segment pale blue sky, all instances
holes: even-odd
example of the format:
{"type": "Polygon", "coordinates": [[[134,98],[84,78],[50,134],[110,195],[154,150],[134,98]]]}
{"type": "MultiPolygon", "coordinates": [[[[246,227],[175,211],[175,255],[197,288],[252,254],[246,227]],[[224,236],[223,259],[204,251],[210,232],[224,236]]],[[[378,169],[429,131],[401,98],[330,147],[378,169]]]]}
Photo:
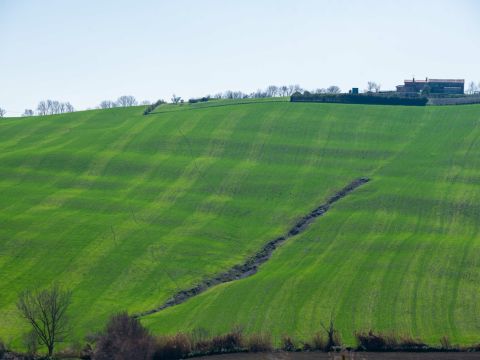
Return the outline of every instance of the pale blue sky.
{"type": "Polygon", "coordinates": [[[170,99],[173,92],[185,98],[210,94],[229,89],[250,92],[271,84],[299,84],[306,88],[318,88],[336,84],[345,90],[353,86],[364,88],[368,79],[381,83],[383,89],[390,89],[412,75],[418,78],[454,77],[480,82],[480,0],[360,0],[356,1],[274,0],[131,1],[57,0],[0,0],[0,107],[5,108],[10,116],[18,115],[26,108],[34,109],[40,100],[48,98],[71,102],[78,109],[94,107],[102,100],[130,94],[141,100],[170,99]]]}

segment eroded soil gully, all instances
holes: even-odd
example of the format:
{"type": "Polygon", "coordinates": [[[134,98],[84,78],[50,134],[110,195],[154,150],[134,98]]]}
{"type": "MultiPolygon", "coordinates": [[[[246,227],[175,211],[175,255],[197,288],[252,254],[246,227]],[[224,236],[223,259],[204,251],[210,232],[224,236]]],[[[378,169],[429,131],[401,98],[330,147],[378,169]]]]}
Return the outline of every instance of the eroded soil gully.
{"type": "Polygon", "coordinates": [[[214,277],[205,280],[195,286],[185,290],[181,290],[159,307],[142,312],[134,315],[136,317],[141,317],[158,312],[172,306],[180,304],[193,297],[219,284],[241,279],[255,274],[260,266],[270,258],[275,249],[287,240],[303,232],[317,217],[321,216],[327,212],[333,204],[346,196],[362,185],[370,181],[368,177],[362,177],[353,181],[328,199],[325,203],[319,206],[298,221],[286,234],[275,239],[269,242],[258,252],[242,264],[236,265],[227,271],[214,277]]]}

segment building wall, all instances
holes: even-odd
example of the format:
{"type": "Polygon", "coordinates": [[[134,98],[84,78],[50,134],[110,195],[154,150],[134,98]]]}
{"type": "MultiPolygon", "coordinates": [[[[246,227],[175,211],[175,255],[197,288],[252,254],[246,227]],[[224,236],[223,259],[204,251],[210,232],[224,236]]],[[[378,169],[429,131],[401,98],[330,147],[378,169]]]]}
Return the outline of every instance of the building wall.
{"type": "Polygon", "coordinates": [[[451,82],[413,81],[405,81],[404,86],[398,86],[397,89],[398,92],[413,93],[418,93],[422,91],[428,87],[430,93],[435,94],[464,94],[464,83],[455,82],[451,82]]]}

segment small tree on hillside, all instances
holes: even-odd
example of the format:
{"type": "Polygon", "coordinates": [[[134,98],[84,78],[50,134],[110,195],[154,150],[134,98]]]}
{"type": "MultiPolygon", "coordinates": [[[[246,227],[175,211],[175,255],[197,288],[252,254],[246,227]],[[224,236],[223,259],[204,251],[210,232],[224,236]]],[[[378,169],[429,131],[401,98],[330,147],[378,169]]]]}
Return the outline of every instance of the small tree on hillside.
{"type": "Polygon", "coordinates": [[[370,92],[379,92],[381,88],[381,85],[375,82],[371,81],[370,80],[367,84],[367,91],[370,92]]]}
{"type": "Polygon", "coordinates": [[[277,96],[278,92],[279,92],[279,88],[278,87],[274,85],[271,85],[266,88],[267,97],[273,97],[277,96]]]}
{"type": "Polygon", "coordinates": [[[478,89],[476,84],[473,81],[469,83],[469,88],[468,86],[467,93],[470,94],[475,94],[478,89]]]}
{"type": "Polygon", "coordinates": [[[100,336],[97,342],[94,355],[94,359],[99,360],[128,360],[132,359],[145,360],[150,359],[153,351],[154,340],[147,329],[143,327],[139,320],[130,316],[125,312],[111,316],[104,332],[100,336]]]}
{"type": "Polygon", "coordinates": [[[75,110],[72,104],[68,102],[64,103],[63,102],[64,107],[64,111],[68,113],[72,112],[76,111],[75,110]]]}
{"type": "Polygon", "coordinates": [[[110,100],[104,100],[99,104],[99,108],[103,109],[112,108],[116,107],[116,103],[110,100]]]}
{"type": "Polygon", "coordinates": [[[21,115],[25,117],[31,116],[35,115],[34,114],[33,110],[29,109],[25,109],[24,113],[21,115]]]}
{"type": "Polygon", "coordinates": [[[38,338],[39,342],[47,347],[48,352],[48,356],[52,356],[55,344],[64,340],[67,333],[67,320],[66,313],[71,300],[71,292],[63,289],[57,284],[55,284],[44,290],[27,290],[21,293],[17,303],[17,307],[21,315],[31,326],[38,338]]]}
{"type": "Polygon", "coordinates": [[[4,117],[5,113],[6,115],[6,110],[2,108],[0,108],[0,117],[4,117]]]}
{"type": "Polygon", "coordinates": [[[182,100],[182,98],[173,94],[171,100],[172,103],[177,104],[182,100]]]}
{"type": "Polygon", "coordinates": [[[125,95],[124,96],[120,96],[117,100],[116,103],[118,106],[125,107],[133,106],[137,105],[137,102],[134,96],[128,95],[129,96],[125,95]]]}
{"type": "Polygon", "coordinates": [[[332,314],[328,325],[322,324],[324,323],[321,324],[327,336],[327,342],[325,350],[329,351],[334,347],[339,346],[341,345],[341,341],[337,330],[335,327],[334,319],[332,314]]]}
{"type": "Polygon", "coordinates": [[[341,92],[341,90],[338,86],[334,85],[331,85],[333,86],[329,86],[326,90],[327,90],[327,93],[332,94],[337,94],[341,92]]]}

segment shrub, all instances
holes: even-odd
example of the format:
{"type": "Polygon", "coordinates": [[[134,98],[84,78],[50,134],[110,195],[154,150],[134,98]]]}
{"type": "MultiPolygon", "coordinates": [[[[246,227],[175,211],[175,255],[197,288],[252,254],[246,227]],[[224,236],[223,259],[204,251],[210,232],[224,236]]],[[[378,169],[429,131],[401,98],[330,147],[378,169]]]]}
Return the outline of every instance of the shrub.
{"type": "Polygon", "coordinates": [[[330,351],[332,348],[341,346],[341,340],[337,330],[336,329],[334,323],[333,316],[330,320],[330,321],[328,326],[322,325],[327,335],[327,342],[325,348],[326,351],[330,351]]]}
{"type": "Polygon", "coordinates": [[[448,337],[448,336],[443,335],[440,339],[441,349],[445,350],[449,350],[453,347],[452,346],[448,337]]]}
{"type": "Polygon", "coordinates": [[[38,337],[36,332],[32,330],[26,333],[22,336],[22,341],[23,345],[26,350],[26,354],[33,357],[37,354],[38,346],[38,341],[39,343],[38,337]]]}
{"type": "Polygon", "coordinates": [[[292,352],[297,350],[294,339],[291,337],[287,335],[283,335],[281,339],[281,346],[282,350],[292,352]]]}
{"type": "Polygon", "coordinates": [[[380,351],[391,350],[395,349],[398,345],[396,340],[393,336],[380,333],[375,333],[371,330],[367,332],[361,332],[354,334],[359,344],[359,348],[363,350],[372,351],[380,351]]]}
{"type": "Polygon", "coordinates": [[[190,335],[190,340],[192,348],[192,354],[205,354],[209,352],[212,346],[209,332],[203,328],[197,328],[192,331],[190,335]]]}
{"type": "Polygon", "coordinates": [[[3,358],[4,355],[6,351],[5,343],[4,345],[3,341],[0,340],[0,359],[3,358]]]}
{"type": "Polygon", "coordinates": [[[161,99],[159,100],[158,100],[154,103],[147,106],[143,114],[146,115],[150,114],[152,112],[159,106],[162,104],[166,103],[165,102],[165,101],[161,99]]]}
{"type": "Polygon", "coordinates": [[[191,104],[201,102],[206,102],[210,100],[210,97],[208,96],[200,98],[193,98],[188,100],[189,103],[191,104]]]}
{"type": "Polygon", "coordinates": [[[320,334],[322,333],[316,332],[318,333],[314,334],[311,340],[311,350],[325,350],[327,344],[325,338],[320,334]]]}
{"type": "Polygon", "coordinates": [[[139,320],[130,316],[125,311],[111,317],[103,334],[99,337],[93,358],[98,360],[150,359],[154,344],[153,339],[148,330],[143,327],[139,320]]]}
{"type": "Polygon", "coordinates": [[[93,349],[91,345],[87,343],[80,351],[79,355],[78,357],[83,360],[89,360],[93,358],[94,353],[93,349]]]}
{"type": "Polygon", "coordinates": [[[184,334],[180,333],[175,335],[169,336],[162,336],[158,337],[155,346],[155,348],[152,359],[157,360],[174,360],[183,358],[190,354],[192,350],[192,345],[189,337],[184,334]]]}
{"type": "Polygon", "coordinates": [[[221,353],[239,351],[243,349],[243,335],[241,330],[234,330],[229,333],[222,335],[213,337],[212,342],[211,340],[212,346],[212,352],[217,353],[221,353]]]}
{"type": "Polygon", "coordinates": [[[247,350],[251,352],[263,352],[272,351],[273,347],[271,337],[270,335],[262,334],[253,334],[248,337],[247,342],[247,350]]]}
{"type": "Polygon", "coordinates": [[[401,350],[416,350],[428,347],[427,344],[426,344],[419,339],[415,339],[409,335],[405,335],[407,336],[401,336],[397,346],[399,346],[401,350]]]}

